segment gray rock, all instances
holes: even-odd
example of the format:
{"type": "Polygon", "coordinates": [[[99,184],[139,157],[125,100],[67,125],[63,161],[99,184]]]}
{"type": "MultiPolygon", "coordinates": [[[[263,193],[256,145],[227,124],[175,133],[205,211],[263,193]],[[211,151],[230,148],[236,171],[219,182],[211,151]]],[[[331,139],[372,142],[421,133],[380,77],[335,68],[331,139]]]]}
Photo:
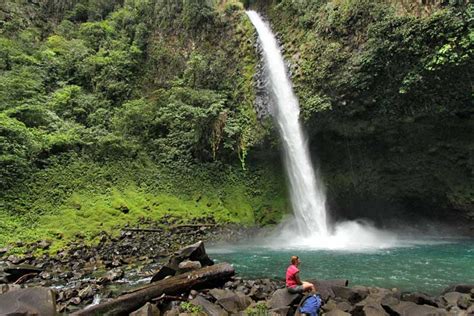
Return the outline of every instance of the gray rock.
{"type": "Polygon", "coordinates": [[[51,242],[45,240],[41,240],[43,241],[38,242],[37,247],[38,245],[38,248],[45,250],[49,248],[51,244],[51,242]]]}
{"type": "Polygon", "coordinates": [[[279,289],[274,292],[270,300],[269,304],[268,304],[270,309],[275,309],[277,308],[289,306],[297,302],[301,299],[302,295],[298,294],[290,294],[286,288],[282,289],[279,289]]]}
{"type": "Polygon", "coordinates": [[[434,298],[424,293],[416,292],[412,293],[406,293],[402,294],[401,299],[401,300],[406,301],[412,302],[419,305],[425,305],[423,304],[430,305],[436,307],[437,307],[437,305],[434,298]]]}
{"type": "Polygon", "coordinates": [[[98,283],[102,284],[117,280],[123,277],[124,273],[120,268],[115,268],[107,272],[101,277],[98,279],[98,283]]]}
{"type": "Polygon", "coordinates": [[[330,311],[321,315],[325,316],[350,316],[351,314],[341,310],[338,309],[334,309],[330,311]]]}
{"type": "Polygon", "coordinates": [[[129,314],[129,316],[160,316],[161,314],[159,309],[154,305],[150,303],[146,303],[144,306],[137,310],[129,314]]]}
{"type": "Polygon", "coordinates": [[[241,293],[232,293],[231,291],[232,295],[228,295],[224,297],[217,299],[216,303],[223,307],[227,312],[232,313],[237,313],[246,309],[252,302],[252,300],[247,296],[241,293]]]}
{"type": "Polygon", "coordinates": [[[152,278],[150,282],[152,283],[165,278],[166,277],[175,275],[179,270],[179,264],[185,260],[194,261],[199,261],[202,267],[213,265],[214,263],[208,256],[205,250],[203,241],[199,241],[199,242],[185,247],[175,252],[170,258],[167,264],[160,268],[160,269],[152,278]]]}
{"type": "Polygon", "coordinates": [[[271,309],[269,310],[272,316],[274,315],[276,316],[278,315],[285,316],[289,314],[290,307],[288,306],[284,306],[286,307],[282,307],[271,309]]]}
{"type": "Polygon", "coordinates": [[[353,312],[353,315],[360,316],[389,316],[389,315],[380,304],[371,302],[366,304],[356,306],[353,312]]]}
{"type": "Polygon", "coordinates": [[[455,284],[457,285],[452,285],[443,290],[442,294],[444,294],[450,292],[457,292],[461,293],[468,294],[474,289],[474,284],[455,284]]]}
{"type": "Polygon", "coordinates": [[[328,312],[332,310],[338,309],[337,306],[337,301],[336,303],[333,299],[329,299],[321,308],[323,311],[328,312]]]}
{"type": "Polygon", "coordinates": [[[366,288],[358,287],[360,288],[352,288],[337,286],[333,286],[332,289],[336,297],[342,298],[348,301],[352,304],[358,303],[359,302],[364,299],[368,296],[369,292],[366,288]]]}
{"type": "Polygon", "coordinates": [[[427,305],[418,305],[412,302],[406,301],[400,301],[399,304],[389,306],[387,305],[383,307],[392,315],[413,316],[440,316],[447,315],[446,310],[427,305]]]}
{"type": "Polygon", "coordinates": [[[185,247],[181,249],[174,253],[167,265],[169,267],[175,270],[179,270],[179,263],[185,260],[195,261],[199,261],[203,267],[213,265],[214,263],[208,256],[205,250],[204,243],[200,241],[196,243],[185,247]]]}
{"type": "Polygon", "coordinates": [[[457,292],[449,292],[442,295],[440,299],[442,307],[456,307],[458,306],[464,308],[462,309],[467,309],[467,308],[470,304],[470,294],[465,294],[457,292]]]}
{"type": "Polygon", "coordinates": [[[197,297],[190,301],[190,302],[195,305],[200,306],[202,307],[204,312],[208,315],[215,316],[213,315],[220,316],[226,316],[229,314],[223,309],[217,305],[212,303],[203,297],[198,295],[197,297]]]}
{"type": "Polygon", "coordinates": [[[48,288],[38,287],[33,288],[29,288],[10,291],[4,294],[0,295],[0,315],[31,315],[52,316],[56,315],[56,303],[54,292],[48,288]]]}
{"type": "Polygon", "coordinates": [[[188,272],[194,270],[200,269],[202,267],[200,262],[198,261],[193,261],[187,260],[179,263],[178,268],[180,273],[183,273],[188,272]]]}
{"type": "Polygon", "coordinates": [[[350,312],[353,308],[353,306],[349,303],[344,301],[342,302],[337,303],[337,309],[340,310],[344,311],[345,312],[350,312]]]}
{"type": "Polygon", "coordinates": [[[209,294],[216,300],[218,300],[227,297],[235,295],[233,294],[235,293],[230,290],[225,290],[216,288],[209,290],[209,294]]]}

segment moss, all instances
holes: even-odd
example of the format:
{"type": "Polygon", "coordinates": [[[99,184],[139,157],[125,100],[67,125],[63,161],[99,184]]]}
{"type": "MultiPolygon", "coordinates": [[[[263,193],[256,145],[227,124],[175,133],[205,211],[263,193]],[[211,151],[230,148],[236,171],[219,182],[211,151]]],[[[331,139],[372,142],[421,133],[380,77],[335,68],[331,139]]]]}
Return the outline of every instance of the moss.
{"type": "Polygon", "coordinates": [[[0,244],[12,243],[20,240],[30,242],[42,239],[49,239],[54,241],[50,251],[54,251],[64,246],[79,234],[88,242],[94,242],[94,238],[103,231],[115,234],[126,224],[134,225],[144,218],[156,220],[167,214],[173,215],[185,222],[194,218],[213,217],[218,223],[239,223],[245,225],[256,225],[267,224],[270,217],[286,212],[285,195],[284,186],[280,186],[282,179],[275,175],[272,164],[268,166],[251,164],[248,170],[243,170],[238,166],[223,166],[219,164],[163,166],[145,158],[141,161],[116,161],[103,164],[73,155],[59,159],[47,169],[34,173],[24,185],[4,193],[4,203],[0,209],[0,244]],[[272,215],[261,216],[262,211],[272,209],[272,215]]]}

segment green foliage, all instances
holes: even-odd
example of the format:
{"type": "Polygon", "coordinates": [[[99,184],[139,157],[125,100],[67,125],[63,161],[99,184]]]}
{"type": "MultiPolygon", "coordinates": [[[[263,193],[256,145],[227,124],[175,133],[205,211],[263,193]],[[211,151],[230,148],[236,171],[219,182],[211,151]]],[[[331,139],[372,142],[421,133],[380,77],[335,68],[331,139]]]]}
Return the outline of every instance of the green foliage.
{"type": "Polygon", "coordinates": [[[192,315],[205,315],[201,306],[192,304],[193,303],[187,302],[182,302],[180,305],[181,308],[184,312],[189,313],[192,315]]]}
{"type": "Polygon", "coordinates": [[[265,303],[263,302],[259,302],[252,307],[248,307],[245,311],[245,314],[249,316],[264,316],[268,315],[269,312],[267,307],[265,303]]]}

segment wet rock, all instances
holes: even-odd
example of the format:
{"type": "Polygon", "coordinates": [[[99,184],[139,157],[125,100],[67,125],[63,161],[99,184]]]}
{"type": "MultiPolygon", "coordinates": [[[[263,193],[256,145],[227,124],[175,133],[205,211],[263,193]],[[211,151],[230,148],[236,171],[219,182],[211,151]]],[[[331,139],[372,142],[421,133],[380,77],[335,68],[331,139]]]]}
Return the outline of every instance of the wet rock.
{"type": "Polygon", "coordinates": [[[0,257],[7,253],[9,249],[6,247],[2,248],[0,248],[0,257]]]}
{"type": "Polygon", "coordinates": [[[401,296],[401,300],[406,301],[412,302],[419,305],[425,305],[423,304],[430,305],[436,307],[437,307],[437,305],[434,298],[424,293],[416,292],[412,293],[403,293],[401,296]]]}
{"type": "Polygon", "coordinates": [[[199,261],[195,261],[185,260],[187,261],[180,262],[178,266],[179,272],[179,273],[183,273],[199,269],[202,267],[200,262],[199,261]]]}
{"type": "Polygon", "coordinates": [[[82,300],[93,297],[94,293],[94,291],[91,285],[86,286],[86,287],[79,291],[78,295],[82,300]]]}
{"type": "Polygon", "coordinates": [[[50,273],[46,271],[42,271],[39,275],[43,280],[50,280],[52,278],[51,273],[50,273]]]}
{"type": "Polygon", "coordinates": [[[277,308],[289,306],[298,302],[302,298],[302,294],[290,294],[286,288],[282,289],[279,289],[274,292],[268,305],[270,309],[275,309],[277,308]]]}
{"type": "Polygon", "coordinates": [[[154,305],[150,303],[146,303],[145,305],[136,311],[133,312],[128,315],[130,316],[160,316],[161,314],[159,309],[154,305]]]}
{"type": "Polygon", "coordinates": [[[466,294],[455,292],[449,292],[440,297],[440,307],[448,308],[448,309],[452,307],[463,307],[461,308],[466,309],[472,304],[471,302],[471,298],[470,294],[466,294]]]}
{"type": "Polygon", "coordinates": [[[198,296],[189,302],[197,306],[201,306],[204,312],[208,315],[220,315],[224,316],[228,315],[227,311],[224,310],[224,309],[217,305],[210,302],[210,301],[199,295],[198,296]]]}
{"type": "Polygon", "coordinates": [[[452,285],[444,289],[442,293],[440,294],[444,294],[450,292],[457,292],[467,294],[471,293],[471,289],[472,291],[474,288],[474,284],[455,284],[457,285],[452,285]]]}
{"type": "Polygon", "coordinates": [[[34,288],[29,288],[10,291],[4,294],[0,295],[0,315],[33,315],[52,316],[56,315],[56,304],[55,295],[53,291],[47,288],[36,287],[34,288]]]}
{"type": "Polygon", "coordinates": [[[116,268],[107,272],[101,277],[96,281],[100,284],[103,284],[111,282],[119,279],[123,277],[124,273],[120,268],[116,268]]]}

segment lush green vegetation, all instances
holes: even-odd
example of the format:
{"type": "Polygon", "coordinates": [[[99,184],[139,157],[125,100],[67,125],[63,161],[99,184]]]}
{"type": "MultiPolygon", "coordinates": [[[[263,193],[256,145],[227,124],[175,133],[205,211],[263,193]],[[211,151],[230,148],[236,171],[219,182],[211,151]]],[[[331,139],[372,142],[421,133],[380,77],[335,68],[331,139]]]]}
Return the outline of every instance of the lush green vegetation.
{"type": "Polygon", "coordinates": [[[0,243],[43,238],[61,239],[63,244],[79,233],[91,240],[100,231],[135,222],[141,217],[157,219],[167,212],[186,219],[211,215],[220,221],[250,224],[276,222],[286,208],[283,178],[270,174],[271,166],[245,164],[248,149],[261,142],[267,132],[257,121],[253,105],[253,76],[256,63],[253,30],[239,2],[153,0],[147,1],[45,1],[34,4],[24,0],[0,4],[1,29],[0,46],[0,158],[1,224],[0,243]]]}
{"type": "Polygon", "coordinates": [[[288,207],[282,173],[270,124],[258,122],[254,107],[254,77],[258,60],[255,49],[255,33],[243,10],[245,4],[265,10],[285,46],[285,54],[290,61],[295,89],[301,100],[302,116],[309,130],[314,153],[319,158],[333,208],[379,212],[378,202],[411,211],[425,209],[431,216],[438,208],[468,212],[474,201],[470,185],[473,124],[472,120],[473,28],[473,7],[462,2],[443,4],[420,15],[421,10],[407,11],[396,2],[360,0],[281,1],[153,0],[100,0],[34,1],[19,0],[0,3],[0,243],[46,238],[58,240],[52,249],[57,249],[79,234],[91,241],[102,230],[112,231],[125,223],[135,224],[142,217],[156,219],[169,212],[184,219],[211,215],[220,221],[265,224],[277,222],[288,207]]]}

